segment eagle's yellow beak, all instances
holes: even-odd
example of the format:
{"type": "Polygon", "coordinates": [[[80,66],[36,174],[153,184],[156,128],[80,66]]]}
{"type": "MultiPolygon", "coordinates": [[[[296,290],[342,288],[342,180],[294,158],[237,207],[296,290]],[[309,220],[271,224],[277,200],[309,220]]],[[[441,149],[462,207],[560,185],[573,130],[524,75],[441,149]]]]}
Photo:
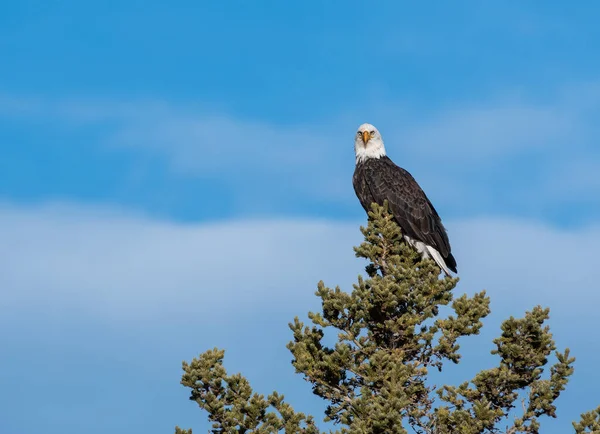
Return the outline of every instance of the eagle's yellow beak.
{"type": "Polygon", "coordinates": [[[366,144],[371,137],[369,132],[367,131],[363,131],[362,134],[363,143],[366,145],[366,144]]]}

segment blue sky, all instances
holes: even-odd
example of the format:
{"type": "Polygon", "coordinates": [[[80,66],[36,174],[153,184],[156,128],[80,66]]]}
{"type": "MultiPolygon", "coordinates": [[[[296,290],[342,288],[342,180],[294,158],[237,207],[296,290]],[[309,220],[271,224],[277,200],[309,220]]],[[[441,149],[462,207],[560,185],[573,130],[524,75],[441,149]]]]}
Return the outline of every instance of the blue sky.
{"type": "Polygon", "coordinates": [[[318,412],[323,406],[289,364],[287,321],[320,308],[313,294],[317,280],[348,289],[363,266],[350,249],[359,242],[364,215],[351,187],[354,130],[365,121],[380,128],[389,156],[416,176],[445,221],[457,256],[461,280],[457,293],[489,290],[494,308],[481,337],[465,345],[465,362],[449,371],[449,382],[469,378],[485,365],[476,351],[489,347],[501,320],[540,303],[551,308],[550,324],[560,347],[570,346],[577,360],[575,376],[559,403],[558,419],[542,424],[545,433],[565,432],[578,414],[599,405],[594,367],[600,362],[600,348],[593,332],[598,296],[594,257],[600,237],[600,129],[596,121],[600,112],[600,29],[595,22],[600,6],[585,0],[575,8],[564,2],[529,3],[437,2],[426,6],[388,1],[376,3],[331,0],[326,2],[140,2],[14,2],[3,5],[0,20],[0,216],[0,286],[1,406],[0,432],[13,434],[89,432],[169,432],[177,424],[205,432],[209,425],[179,384],[180,363],[215,345],[227,349],[226,367],[246,374],[260,393],[281,389],[300,410],[318,412]],[[265,366],[266,359],[280,363],[277,369],[265,366]]]}

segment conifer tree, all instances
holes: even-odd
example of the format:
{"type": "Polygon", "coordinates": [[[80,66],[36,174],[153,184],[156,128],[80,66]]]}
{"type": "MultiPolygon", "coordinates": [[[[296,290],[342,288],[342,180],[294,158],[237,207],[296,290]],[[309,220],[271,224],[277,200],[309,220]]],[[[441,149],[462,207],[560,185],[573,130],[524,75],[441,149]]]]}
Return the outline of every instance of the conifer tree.
{"type": "MultiPolygon", "coordinates": [[[[460,363],[459,339],[480,333],[483,318],[490,313],[490,300],[484,291],[471,296],[452,297],[458,278],[439,278],[439,269],[431,259],[422,260],[419,254],[401,241],[401,231],[387,210],[387,203],[382,207],[373,204],[367,227],[360,227],[365,241],[355,249],[356,256],[368,260],[367,278],[359,277],[352,292],[344,292],[338,287],[332,289],[319,282],[316,294],[322,301],[322,312],[307,314],[312,323],[309,327],[296,317],[290,326],[294,338],[287,346],[293,356],[292,365],[312,386],[312,392],[328,402],[324,420],[334,422],[339,434],[398,434],[412,432],[427,434],[538,433],[541,417],[556,417],[555,401],[564,389],[574,370],[569,350],[557,351],[548,326],[549,310],[536,305],[521,318],[511,317],[502,323],[500,336],[494,342],[498,365],[478,373],[471,379],[457,386],[445,385],[432,386],[427,381],[431,368],[442,371],[444,363],[460,363]],[[332,348],[323,343],[326,330],[337,330],[337,341],[332,348]],[[549,358],[553,354],[556,361],[549,367],[549,358]]],[[[266,397],[253,391],[247,380],[239,374],[229,375],[223,365],[224,351],[216,348],[204,353],[190,363],[183,362],[182,384],[191,389],[191,399],[207,412],[215,433],[321,433],[313,417],[294,411],[276,391],[266,397]]],[[[581,421],[573,424],[576,434],[600,431],[600,407],[581,416],[581,421]]],[[[191,434],[191,430],[177,428],[175,434],[191,434]]]]}

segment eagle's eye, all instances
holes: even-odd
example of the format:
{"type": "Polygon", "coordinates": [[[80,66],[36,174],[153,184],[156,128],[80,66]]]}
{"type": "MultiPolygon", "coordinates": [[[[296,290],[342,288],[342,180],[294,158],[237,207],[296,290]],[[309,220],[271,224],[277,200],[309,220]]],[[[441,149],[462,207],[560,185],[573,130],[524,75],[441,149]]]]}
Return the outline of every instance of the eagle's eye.
{"type": "Polygon", "coordinates": [[[373,130],[371,131],[370,132],[371,137],[372,136],[375,135],[375,131],[373,130]]]}
{"type": "Polygon", "coordinates": [[[357,136],[360,136],[361,135],[361,131],[358,131],[357,134],[357,136]]]}

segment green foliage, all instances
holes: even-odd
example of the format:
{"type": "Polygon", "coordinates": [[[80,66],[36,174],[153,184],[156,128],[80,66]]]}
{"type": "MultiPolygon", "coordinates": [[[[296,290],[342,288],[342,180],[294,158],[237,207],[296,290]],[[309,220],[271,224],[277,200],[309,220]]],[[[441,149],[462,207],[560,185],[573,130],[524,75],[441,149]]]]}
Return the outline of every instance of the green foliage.
{"type": "MultiPolygon", "coordinates": [[[[340,426],[338,433],[403,433],[412,432],[433,434],[460,433],[495,433],[504,420],[508,425],[503,433],[538,433],[540,416],[556,417],[555,401],[564,389],[573,370],[574,358],[569,357],[569,349],[558,352],[548,327],[544,325],[550,310],[536,306],[521,319],[510,318],[503,323],[492,354],[499,358],[498,366],[478,373],[473,379],[457,386],[430,386],[427,381],[430,368],[442,371],[445,363],[460,363],[459,338],[479,334],[483,320],[490,312],[490,300],[484,290],[470,297],[463,295],[454,299],[452,292],[459,278],[439,277],[440,270],[432,260],[424,259],[401,240],[401,231],[387,210],[374,204],[366,228],[360,227],[365,241],[355,249],[356,256],[368,260],[367,279],[360,276],[351,293],[329,288],[319,281],[316,294],[322,300],[322,312],[307,314],[313,325],[307,326],[296,317],[290,327],[294,338],[287,346],[293,356],[292,365],[312,386],[313,393],[329,402],[324,419],[340,426]],[[332,348],[324,344],[326,330],[337,331],[337,341],[332,348]],[[507,417],[521,397],[522,413],[510,423],[507,417]],[[557,361],[547,371],[548,358],[554,350],[557,361]]],[[[275,391],[266,398],[253,392],[247,380],[239,374],[228,376],[223,365],[224,351],[213,348],[188,364],[184,362],[182,384],[192,390],[190,398],[209,414],[215,433],[320,433],[311,416],[296,412],[275,391]]],[[[600,409],[584,414],[580,423],[573,425],[577,433],[598,431],[600,420],[600,409]]],[[[176,433],[188,433],[177,428],[176,433]]]]}
{"type": "MultiPolygon", "coordinates": [[[[319,433],[311,416],[306,417],[303,413],[295,413],[291,407],[283,401],[284,397],[274,392],[265,399],[263,395],[254,393],[247,380],[239,374],[228,376],[223,364],[224,351],[215,348],[202,354],[198,358],[194,358],[190,364],[183,362],[184,374],[180,383],[192,390],[190,400],[197,402],[200,407],[208,412],[209,420],[213,421],[213,433],[253,433],[262,434],[277,433],[283,430],[290,433],[299,433],[314,434],[319,433]],[[271,407],[277,412],[266,411],[271,407]]],[[[176,433],[185,433],[177,428],[176,433]]]]}
{"type": "Polygon", "coordinates": [[[581,418],[579,423],[573,422],[573,424],[576,434],[591,433],[600,433],[600,406],[594,410],[583,414],[582,413],[581,418]]]}
{"type": "Polygon", "coordinates": [[[543,327],[544,320],[548,319],[549,310],[537,306],[522,319],[511,318],[502,324],[502,336],[494,341],[497,347],[492,353],[501,356],[499,367],[479,372],[472,381],[473,387],[469,387],[468,383],[464,383],[457,387],[445,386],[437,392],[442,401],[451,404],[453,411],[447,405],[436,409],[438,425],[446,428],[440,432],[454,432],[477,433],[492,429],[515,405],[520,390],[528,390],[527,398],[523,402],[524,415],[517,418],[508,432],[520,432],[537,433],[539,429],[538,417],[545,415],[556,418],[554,402],[564,389],[573,370],[574,358],[569,358],[568,348],[563,353],[555,352],[558,362],[550,368],[550,379],[546,380],[541,379],[543,368],[547,363],[547,358],[555,347],[548,327],[543,327]]]}

